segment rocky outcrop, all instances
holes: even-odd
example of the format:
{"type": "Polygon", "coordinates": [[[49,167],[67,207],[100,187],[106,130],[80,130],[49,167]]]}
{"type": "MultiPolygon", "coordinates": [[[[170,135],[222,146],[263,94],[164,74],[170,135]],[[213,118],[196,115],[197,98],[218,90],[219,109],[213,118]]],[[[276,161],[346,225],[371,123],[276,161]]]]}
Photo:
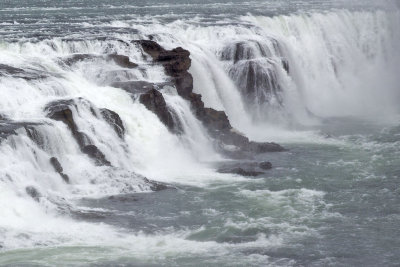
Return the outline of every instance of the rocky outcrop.
{"type": "Polygon", "coordinates": [[[94,145],[92,143],[89,137],[84,133],[79,130],[74,120],[73,113],[71,107],[76,105],[74,100],[59,100],[50,103],[46,105],[45,110],[49,118],[65,123],[70,130],[73,136],[76,140],[82,152],[86,154],[95,161],[96,165],[104,165],[111,166],[110,162],[106,159],[104,154],[94,145]]]}
{"type": "MultiPolygon", "coordinates": [[[[285,149],[276,143],[260,143],[251,141],[246,137],[233,129],[225,112],[215,110],[211,108],[206,108],[200,94],[193,93],[193,80],[192,76],[188,71],[191,65],[190,52],[180,47],[170,50],[166,50],[154,41],[146,40],[135,41],[141,46],[143,51],[151,57],[155,63],[163,64],[166,74],[170,76],[176,88],[179,95],[190,102],[192,110],[197,117],[206,127],[211,135],[220,143],[218,145],[224,153],[223,145],[232,145],[237,147],[242,151],[253,153],[259,153],[283,151],[285,149]]],[[[158,115],[161,120],[170,128],[172,127],[171,119],[164,105],[165,101],[161,101],[162,94],[153,89],[143,97],[142,103],[146,103],[147,107],[158,115]],[[157,98],[158,101],[152,100],[157,98]]],[[[234,55],[238,58],[245,55],[234,55]]],[[[245,50],[240,53],[245,53],[245,50]]]]}
{"type": "Polygon", "coordinates": [[[181,131],[179,124],[174,119],[172,113],[168,108],[164,98],[162,94],[158,90],[152,89],[144,94],[140,95],[139,100],[145,107],[155,113],[158,117],[162,123],[164,123],[171,132],[177,133],[181,131]]]}
{"type": "Polygon", "coordinates": [[[192,76],[188,71],[191,65],[190,52],[180,47],[171,50],[167,50],[161,47],[160,45],[153,41],[145,40],[141,40],[139,41],[133,41],[141,45],[144,52],[151,56],[154,62],[158,63],[163,65],[165,70],[166,74],[171,77],[171,80],[174,84],[179,95],[184,98],[188,99],[193,89],[193,80],[192,76]]]}
{"type": "Polygon", "coordinates": [[[61,177],[66,183],[69,183],[70,179],[69,180],[69,176],[64,173],[63,172],[63,168],[60,163],[56,157],[53,157],[49,159],[51,164],[55,170],[61,177]]]}

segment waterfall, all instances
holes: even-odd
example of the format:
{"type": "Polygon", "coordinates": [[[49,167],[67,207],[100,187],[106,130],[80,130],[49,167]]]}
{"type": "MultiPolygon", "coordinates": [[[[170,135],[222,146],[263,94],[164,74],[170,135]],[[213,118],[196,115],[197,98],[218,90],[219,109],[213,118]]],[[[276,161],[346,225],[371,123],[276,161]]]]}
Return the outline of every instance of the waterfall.
{"type": "MultiPolygon", "coordinates": [[[[247,15],[239,18],[237,22],[212,25],[199,25],[186,20],[162,24],[156,20],[139,26],[135,21],[110,23],[132,29],[130,33],[116,33],[106,38],[52,38],[43,40],[10,42],[2,41],[0,45],[0,207],[0,245],[8,248],[58,243],[52,237],[43,235],[47,227],[62,240],[68,239],[68,232],[77,233],[91,226],[80,224],[57,232],[56,226],[66,220],[74,208],[74,199],[85,197],[100,197],[114,194],[151,191],[151,186],[145,178],[170,183],[194,183],[203,175],[213,173],[207,162],[222,159],[213,146],[212,139],[205,128],[192,112],[188,101],[179,96],[162,66],[153,62],[133,40],[152,38],[168,50],[180,46],[190,51],[192,63],[190,71],[194,79],[194,92],[201,94],[206,106],[226,112],[233,127],[253,138],[266,139],[269,128],[278,127],[295,129],[318,122],[322,118],[341,116],[359,116],[383,119],[386,115],[399,111],[397,104],[400,98],[398,70],[400,34],[400,13],[396,11],[336,11],[266,17],[247,15]],[[162,94],[168,108],[182,131],[175,133],[170,131],[156,115],[139,102],[137,84],[157,87],[162,94]],[[73,130],[65,122],[50,118],[47,104],[67,103],[77,129],[73,130]],[[103,113],[117,114],[124,128],[122,137],[103,113]],[[103,157],[110,164],[98,164],[89,153],[103,157]],[[58,170],[51,158],[55,158],[63,170],[58,170]],[[98,150],[86,152],[87,146],[95,146],[98,150]],[[37,238],[20,237],[21,232],[37,238]],[[39,217],[49,222],[42,226],[39,217]],[[196,175],[190,179],[184,175],[196,175]],[[120,58],[111,55],[121,55],[126,57],[120,58]],[[24,238],[31,241],[24,244],[24,238]]],[[[105,229],[99,226],[99,233],[105,229]]]]}

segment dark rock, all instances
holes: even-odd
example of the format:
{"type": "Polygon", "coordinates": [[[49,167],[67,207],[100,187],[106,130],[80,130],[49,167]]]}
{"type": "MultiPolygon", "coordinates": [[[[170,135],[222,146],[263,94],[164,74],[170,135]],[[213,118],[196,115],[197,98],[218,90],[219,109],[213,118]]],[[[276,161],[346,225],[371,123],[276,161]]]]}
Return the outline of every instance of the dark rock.
{"type": "Polygon", "coordinates": [[[0,122],[0,139],[4,139],[10,136],[11,135],[17,135],[16,130],[23,128],[28,132],[29,129],[33,129],[34,126],[39,125],[40,125],[40,123],[26,122],[19,122],[11,121],[6,119],[1,121],[0,122]]]}
{"type": "Polygon", "coordinates": [[[153,191],[158,191],[165,190],[171,188],[171,187],[163,183],[158,182],[144,178],[144,181],[149,184],[150,184],[150,189],[153,191]]]}
{"type": "Polygon", "coordinates": [[[154,89],[150,89],[147,93],[141,95],[139,98],[140,103],[141,103],[146,106],[146,108],[150,110],[156,114],[161,121],[162,122],[166,125],[171,132],[175,132],[177,131],[177,127],[174,120],[172,115],[167,106],[162,94],[158,91],[154,89]]]}
{"type": "Polygon", "coordinates": [[[40,192],[34,187],[33,186],[29,186],[25,188],[26,193],[36,201],[39,201],[39,199],[41,196],[40,192]]]}
{"type": "Polygon", "coordinates": [[[60,173],[61,178],[67,183],[69,183],[70,179],[69,180],[69,176],[64,173],[60,173]]]}
{"type": "Polygon", "coordinates": [[[61,173],[63,172],[63,169],[60,163],[56,157],[52,157],[51,159],[50,157],[50,162],[52,166],[53,166],[56,172],[61,173]]]}
{"type": "Polygon", "coordinates": [[[272,165],[271,162],[261,162],[260,164],[259,162],[259,167],[262,169],[267,170],[272,169],[272,165]]]}
{"type": "Polygon", "coordinates": [[[78,62],[82,61],[98,59],[102,57],[98,55],[88,54],[74,54],[70,56],[69,56],[62,61],[67,65],[70,66],[77,63],[78,62]]]}
{"type": "Polygon", "coordinates": [[[47,113],[47,117],[48,117],[54,120],[61,121],[67,125],[70,130],[74,133],[78,132],[77,126],[74,120],[73,115],[71,108],[71,106],[75,105],[75,104],[74,100],[57,100],[59,101],[54,101],[46,105],[45,110],[47,113]]]}
{"type": "Polygon", "coordinates": [[[191,63],[190,52],[180,47],[170,50],[166,50],[154,41],[144,40],[134,41],[140,44],[144,52],[145,52],[152,57],[153,61],[162,64],[164,67],[166,74],[172,77],[172,82],[174,82],[176,88],[179,95],[186,99],[189,97],[192,92],[193,88],[193,78],[191,74],[187,71],[190,67],[191,63]]]}
{"type": "Polygon", "coordinates": [[[218,172],[223,173],[237,174],[242,176],[246,176],[255,177],[259,175],[263,174],[263,172],[259,172],[251,170],[245,170],[239,167],[231,169],[222,169],[218,170],[218,172]]]}
{"type": "Polygon", "coordinates": [[[111,163],[106,159],[104,154],[94,145],[86,145],[82,150],[83,153],[87,154],[90,158],[94,159],[97,165],[100,165],[111,166],[111,163]]]}
{"type": "Polygon", "coordinates": [[[253,152],[256,153],[276,152],[282,152],[287,150],[278,144],[274,143],[269,143],[267,142],[263,143],[250,141],[248,146],[248,150],[253,152]]]}
{"type": "Polygon", "coordinates": [[[49,77],[42,71],[35,70],[31,69],[24,69],[18,68],[3,64],[0,64],[0,76],[10,76],[15,78],[19,78],[27,80],[43,79],[49,77]]]}
{"type": "Polygon", "coordinates": [[[287,72],[288,74],[290,69],[288,60],[284,59],[282,59],[282,65],[286,72],[287,72]]]}
{"type": "MultiPolygon", "coordinates": [[[[139,41],[133,41],[142,46],[143,51],[152,57],[153,61],[163,65],[166,73],[171,77],[179,95],[184,98],[190,101],[192,110],[196,116],[206,127],[212,137],[216,139],[220,143],[216,147],[220,147],[222,152],[231,154],[238,153],[226,150],[223,145],[232,145],[238,147],[240,151],[248,153],[258,153],[284,151],[282,147],[273,143],[261,143],[253,142],[233,129],[225,112],[205,107],[200,94],[193,93],[193,77],[188,71],[191,65],[190,52],[180,47],[170,50],[166,50],[154,41],[144,40],[139,41]]],[[[173,119],[167,109],[161,94],[153,89],[149,93],[142,95],[140,100],[149,109],[156,113],[159,117],[170,129],[173,128],[173,119]]],[[[258,85],[260,79],[267,83],[267,90],[275,92],[277,88],[274,78],[270,73],[261,73],[261,70],[255,69],[258,65],[254,62],[250,61],[246,62],[247,68],[246,77],[242,78],[246,84],[251,94],[258,85]],[[258,77],[262,74],[264,76],[258,77]]],[[[256,46],[264,57],[270,55],[270,51],[266,51],[257,41],[253,47],[243,43],[237,43],[228,56],[236,62],[243,59],[248,60],[253,57],[251,49],[256,46]]],[[[240,157],[244,156],[243,152],[240,157]]]]}
{"type": "Polygon", "coordinates": [[[59,172],[59,174],[63,180],[67,183],[69,183],[69,176],[63,173],[63,169],[60,163],[56,157],[52,157],[51,159],[50,157],[50,162],[53,167],[58,174],[59,172]]]}
{"type": "Polygon", "coordinates": [[[128,56],[115,54],[109,54],[111,55],[107,55],[107,59],[113,61],[118,65],[125,68],[136,68],[138,65],[135,63],[131,62],[128,56]]]}
{"type": "Polygon", "coordinates": [[[73,66],[72,65],[82,61],[86,61],[90,60],[101,59],[108,61],[112,61],[116,64],[124,68],[136,68],[138,65],[130,61],[129,57],[124,55],[113,54],[105,55],[83,54],[75,54],[70,56],[69,56],[63,60],[64,63],[69,66],[73,66]]]}
{"type": "Polygon", "coordinates": [[[151,89],[155,89],[157,86],[155,84],[144,81],[126,81],[124,82],[115,82],[110,85],[113,87],[114,87],[122,89],[126,91],[131,94],[140,94],[148,92],[151,89]]]}
{"type": "MultiPolygon", "coordinates": [[[[91,144],[90,138],[84,133],[78,130],[78,128],[74,120],[72,111],[70,107],[76,105],[74,100],[60,100],[49,103],[45,108],[48,117],[55,120],[61,121],[66,124],[71,131],[73,135],[80,147],[82,152],[86,154],[93,159],[94,159],[97,165],[102,165],[111,166],[110,162],[106,159],[104,155],[95,145],[91,144]]],[[[115,123],[118,127],[123,126],[122,121],[119,119],[119,123],[114,116],[115,123]],[[120,122],[121,124],[118,126],[120,122]]],[[[111,116],[112,112],[110,110],[107,115],[111,116]]]]}
{"type": "Polygon", "coordinates": [[[100,112],[105,121],[111,125],[114,130],[120,138],[123,138],[125,133],[125,129],[122,121],[120,117],[116,112],[106,109],[101,109],[100,112]]]}

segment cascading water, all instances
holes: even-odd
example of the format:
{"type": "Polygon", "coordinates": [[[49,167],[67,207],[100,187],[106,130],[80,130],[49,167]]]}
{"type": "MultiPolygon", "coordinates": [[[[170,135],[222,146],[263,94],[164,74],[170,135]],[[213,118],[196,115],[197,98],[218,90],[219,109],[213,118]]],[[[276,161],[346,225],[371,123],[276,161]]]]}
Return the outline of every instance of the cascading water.
{"type": "MultiPolygon", "coordinates": [[[[215,172],[215,162],[227,162],[216,149],[213,138],[193,110],[189,101],[180,96],[162,64],[156,64],[135,40],[152,39],[167,49],[182,47],[190,52],[191,64],[189,71],[193,78],[193,92],[201,95],[206,107],[225,112],[233,127],[253,140],[293,143],[312,142],[349,149],[348,143],[355,138],[369,149],[378,146],[375,141],[360,140],[353,136],[333,140],[309,130],[331,117],[356,117],[382,121],[396,120],[399,109],[400,93],[397,67],[400,62],[400,12],[396,9],[347,10],[337,9],[292,12],[279,1],[272,1],[273,15],[232,10],[228,4],[221,6],[236,15],[235,19],[211,13],[210,17],[185,15],[181,20],[174,15],[97,17],[94,21],[80,18],[67,29],[68,34],[60,30],[65,23],[50,25],[64,8],[48,10],[52,15],[49,21],[22,22],[17,15],[17,21],[3,14],[5,31],[0,33],[0,102],[0,264],[13,263],[13,255],[2,262],[1,252],[24,248],[32,249],[30,256],[35,258],[35,248],[56,247],[69,247],[72,252],[62,250],[48,251],[44,261],[36,260],[37,264],[56,264],[58,256],[75,264],[81,262],[87,252],[93,260],[106,264],[118,263],[127,253],[140,263],[196,264],[219,264],[237,260],[238,265],[270,265],[325,264],[332,258],[324,254],[321,261],[309,259],[294,261],[279,248],[296,249],[289,243],[308,238],[318,238],[327,223],[341,219],[340,211],[331,212],[323,191],[314,180],[307,185],[302,182],[315,177],[299,167],[304,161],[292,168],[286,167],[284,162],[298,160],[298,149],[276,158],[278,167],[270,178],[281,178],[289,184],[290,190],[274,179],[265,189],[257,187],[264,182],[215,172]],[[139,101],[140,94],[153,87],[160,92],[178,130],[173,131],[139,101]],[[144,209],[129,206],[133,198],[122,198],[120,207],[113,206],[119,196],[151,191],[159,182],[179,187],[176,191],[163,193],[154,197],[144,196],[144,209]],[[53,115],[62,108],[74,121],[53,115]],[[41,25],[44,30],[22,34],[41,25]],[[101,207],[104,199],[109,201],[101,207]]],[[[389,162],[396,162],[396,152],[383,145],[380,149],[391,152],[389,162]]],[[[139,4],[135,6],[125,5],[126,10],[146,9],[139,4]]],[[[343,164],[345,169],[362,163],[350,161],[343,164]]],[[[265,8],[261,2],[254,1],[246,5],[265,8]]],[[[339,160],[325,164],[330,168],[343,163],[339,160]]],[[[301,147],[300,151],[305,154],[315,147],[301,147]]],[[[173,8],[186,11],[186,6],[178,3],[173,8]]],[[[380,155],[373,154],[370,162],[380,161],[380,155]]],[[[111,5],[110,12],[123,12],[111,5]]],[[[20,12],[11,7],[2,12],[20,12]]]]}

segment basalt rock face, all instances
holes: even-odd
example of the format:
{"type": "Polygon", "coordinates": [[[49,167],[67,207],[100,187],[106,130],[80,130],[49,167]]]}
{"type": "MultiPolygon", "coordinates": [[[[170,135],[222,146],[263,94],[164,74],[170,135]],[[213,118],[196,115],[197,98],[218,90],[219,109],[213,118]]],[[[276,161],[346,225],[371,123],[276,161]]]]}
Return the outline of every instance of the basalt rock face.
{"type": "Polygon", "coordinates": [[[140,44],[144,52],[151,56],[154,62],[158,63],[163,65],[165,70],[166,74],[171,77],[171,80],[174,84],[179,95],[184,98],[188,99],[193,89],[193,77],[188,71],[191,65],[190,52],[180,47],[170,50],[165,49],[155,42],[146,40],[142,40],[138,41],[134,41],[140,44]]]}
{"type": "MultiPolygon", "coordinates": [[[[142,46],[143,51],[152,57],[153,62],[164,65],[165,73],[171,77],[179,95],[190,102],[192,110],[197,117],[204,125],[208,130],[211,136],[217,140],[217,146],[224,152],[224,146],[229,145],[236,146],[239,150],[251,153],[259,153],[283,151],[285,149],[276,143],[261,143],[249,141],[248,138],[234,130],[229,121],[228,117],[224,111],[218,111],[211,108],[206,108],[200,94],[193,93],[193,77],[188,71],[191,65],[190,52],[180,47],[170,50],[166,50],[154,41],[144,40],[139,41],[133,41],[142,46]]],[[[140,101],[149,109],[156,113],[159,117],[170,130],[174,126],[165,106],[165,101],[161,101],[162,95],[154,88],[140,97],[140,101]]]]}

